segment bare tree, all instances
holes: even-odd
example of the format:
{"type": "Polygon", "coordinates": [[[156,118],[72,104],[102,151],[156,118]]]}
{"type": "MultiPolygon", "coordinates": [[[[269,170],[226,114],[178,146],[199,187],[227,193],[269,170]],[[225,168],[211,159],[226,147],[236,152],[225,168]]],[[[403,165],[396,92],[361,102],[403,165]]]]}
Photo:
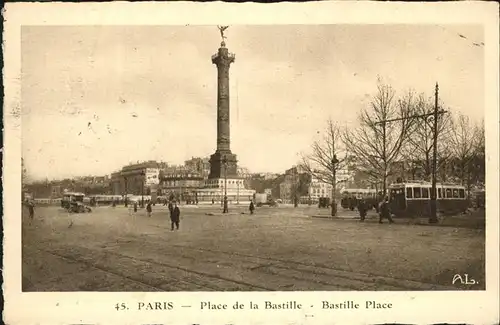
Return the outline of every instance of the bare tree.
{"type": "MultiPolygon", "coordinates": [[[[415,178],[417,171],[420,171],[424,179],[430,181],[432,174],[432,163],[434,142],[433,115],[421,118],[417,118],[414,125],[411,133],[408,137],[406,142],[402,148],[401,155],[404,158],[403,163],[408,163],[408,168],[413,178],[415,178]]],[[[438,123],[437,128],[438,138],[437,155],[438,164],[437,168],[441,169],[451,155],[448,144],[451,131],[451,117],[448,113],[438,116],[438,123]]],[[[424,95],[420,94],[415,102],[414,113],[421,116],[427,114],[432,111],[434,104],[431,99],[426,99],[424,95]]]]}
{"type": "Polygon", "coordinates": [[[451,134],[449,146],[453,157],[453,175],[459,179],[462,185],[466,185],[469,195],[472,183],[477,182],[484,181],[485,147],[485,136],[483,123],[478,125],[472,122],[469,117],[459,113],[452,121],[453,131],[451,134]]]}
{"type": "Polygon", "coordinates": [[[451,133],[450,140],[450,148],[452,151],[454,162],[454,174],[459,177],[462,185],[466,185],[469,193],[472,179],[472,167],[474,159],[477,155],[479,146],[484,148],[484,130],[479,126],[475,125],[470,121],[469,117],[459,113],[452,121],[453,132],[451,133]]]}
{"type": "Polygon", "coordinates": [[[410,91],[400,100],[395,100],[395,91],[390,85],[384,84],[379,80],[377,88],[377,92],[372,99],[370,108],[363,109],[360,113],[358,118],[360,126],[354,129],[348,130],[344,133],[344,140],[347,147],[352,154],[357,158],[358,164],[357,168],[363,171],[368,175],[381,181],[383,193],[386,193],[387,181],[393,170],[393,163],[397,161],[401,155],[401,149],[411,131],[416,119],[410,117],[414,115],[415,97],[414,93],[410,91]]]}
{"type": "Polygon", "coordinates": [[[332,186],[332,191],[331,196],[332,200],[331,209],[331,215],[336,216],[337,211],[336,196],[337,184],[339,183],[337,180],[337,175],[339,170],[346,168],[348,160],[346,152],[343,148],[342,133],[342,129],[330,118],[327,123],[327,127],[322,140],[314,142],[312,146],[312,154],[303,156],[301,165],[307,174],[321,182],[332,186]]]}

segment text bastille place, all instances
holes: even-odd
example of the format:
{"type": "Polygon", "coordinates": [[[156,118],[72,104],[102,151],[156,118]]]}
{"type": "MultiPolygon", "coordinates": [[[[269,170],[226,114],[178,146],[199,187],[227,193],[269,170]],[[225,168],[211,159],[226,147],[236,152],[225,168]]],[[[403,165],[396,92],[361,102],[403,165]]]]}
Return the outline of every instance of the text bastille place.
{"type": "Polygon", "coordinates": [[[375,301],[371,300],[372,301],[365,301],[363,305],[358,302],[352,301],[334,302],[324,301],[322,303],[322,309],[335,309],[339,310],[356,309],[392,309],[393,307],[392,303],[375,301]]]}

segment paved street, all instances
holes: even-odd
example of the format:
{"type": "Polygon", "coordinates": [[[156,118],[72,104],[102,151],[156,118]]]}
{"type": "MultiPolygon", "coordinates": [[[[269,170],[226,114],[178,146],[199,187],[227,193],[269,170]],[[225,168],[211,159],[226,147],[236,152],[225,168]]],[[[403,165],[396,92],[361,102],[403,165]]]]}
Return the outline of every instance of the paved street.
{"type": "Polygon", "coordinates": [[[484,230],[453,227],[409,225],[396,220],[396,224],[377,224],[373,211],[365,224],[355,220],[355,213],[340,210],[340,219],[310,218],[320,213],[316,207],[300,207],[258,208],[256,215],[240,214],[247,209],[230,209],[230,215],[221,215],[219,207],[181,208],[181,230],[172,232],[166,209],[157,205],[150,219],[142,209],[135,216],[123,207],[98,207],[90,214],[68,214],[58,207],[37,207],[35,220],[31,226],[23,215],[23,291],[209,291],[240,290],[244,291],[291,290],[423,290],[484,289],[484,230]],[[453,275],[467,273],[479,283],[473,286],[451,285],[453,275]]]}

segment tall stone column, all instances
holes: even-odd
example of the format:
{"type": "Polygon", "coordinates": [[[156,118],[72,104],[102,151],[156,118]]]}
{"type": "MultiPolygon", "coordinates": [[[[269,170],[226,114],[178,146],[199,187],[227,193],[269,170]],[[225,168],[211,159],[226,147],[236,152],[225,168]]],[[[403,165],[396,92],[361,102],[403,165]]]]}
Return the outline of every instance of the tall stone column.
{"type": "Polygon", "coordinates": [[[218,74],[217,110],[217,151],[230,151],[230,109],[229,72],[230,64],[234,62],[235,58],[234,54],[228,52],[223,41],[218,51],[212,58],[212,62],[217,66],[218,74]]]}
{"type": "Polygon", "coordinates": [[[236,155],[232,154],[230,147],[230,103],[229,80],[229,72],[230,64],[235,62],[235,58],[234,54],[230,53],[226,47],[224,42],[222,42],[218,52],[212,56],[212,63],[217,66],[217,83],[218,87],[217,92],[217,147],[216,152],[210,157],[211,170],[209,178],[214,178],[233,177],[237,176],[237,160],[236,155]]]}

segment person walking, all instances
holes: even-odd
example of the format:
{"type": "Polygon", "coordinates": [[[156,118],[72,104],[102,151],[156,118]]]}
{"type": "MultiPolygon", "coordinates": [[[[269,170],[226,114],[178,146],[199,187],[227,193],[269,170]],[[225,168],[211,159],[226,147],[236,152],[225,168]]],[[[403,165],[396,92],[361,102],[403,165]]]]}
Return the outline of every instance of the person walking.
{"type": "Polygon", "coordinates": [[[360,216],[360,220],[362,223],[365,219],[367,214],[367,205],[364,199],[360,199],[358,202],[358,211],[360,216]]]}
{"type": "Polygon", "coordinates": [[[31,199],[28,203],[29,216],[30,220],[30,225],[33,222],[34,218],[34,203],[31,199]]]}
{"type": "Polygon", "coordinates": [[[385,218],[389,220],[389,223],[394,223],[393,218],[392,220],[389,204],[389,200],[387,195],[381,203],[379,209],[379,222],[380,224],[384,223],[381,221],[385,218]]]}
{"type": "Polygon", "coordinates": [[[174,208],[172,202],[169,202],[167,208],[168,206],[168,208],[170,215],[172,215],[173,209],[174,208]]]}
{"type": "Polygon", "coordinates": [[[148,202],[146,208],[147,213],[148,217],[151,217],[152,211],[152,203],[150,202],[148,202]]]}
{"type": "Polygon", "coordinates": [[[134,202],[133,209],[134,209],[134,213],[137,213],[138,207],[138,206],[137,202],[134,202]]]}
{"type": "Polygon", "coordinates": [[[250,202],[249,208],[250,214],[253,214],[255,209],[255,207],[252,199],[250,202]]]}
{"type": "Polygon", "coordinates": [[[133,207],[131,204],[127,204],[129,205],[127,206],[129,215],[130,217],[132,215],[133,207]]]}
{"type": "Polygon", "coordinates": [[[174,229],[174,226],[175,224],[176,230],[179,230],[180,218],[180,210],[175,201],[174,204],[173,208],[170,213],[171,223],[171,231],[175,230],[174,229]]]}

